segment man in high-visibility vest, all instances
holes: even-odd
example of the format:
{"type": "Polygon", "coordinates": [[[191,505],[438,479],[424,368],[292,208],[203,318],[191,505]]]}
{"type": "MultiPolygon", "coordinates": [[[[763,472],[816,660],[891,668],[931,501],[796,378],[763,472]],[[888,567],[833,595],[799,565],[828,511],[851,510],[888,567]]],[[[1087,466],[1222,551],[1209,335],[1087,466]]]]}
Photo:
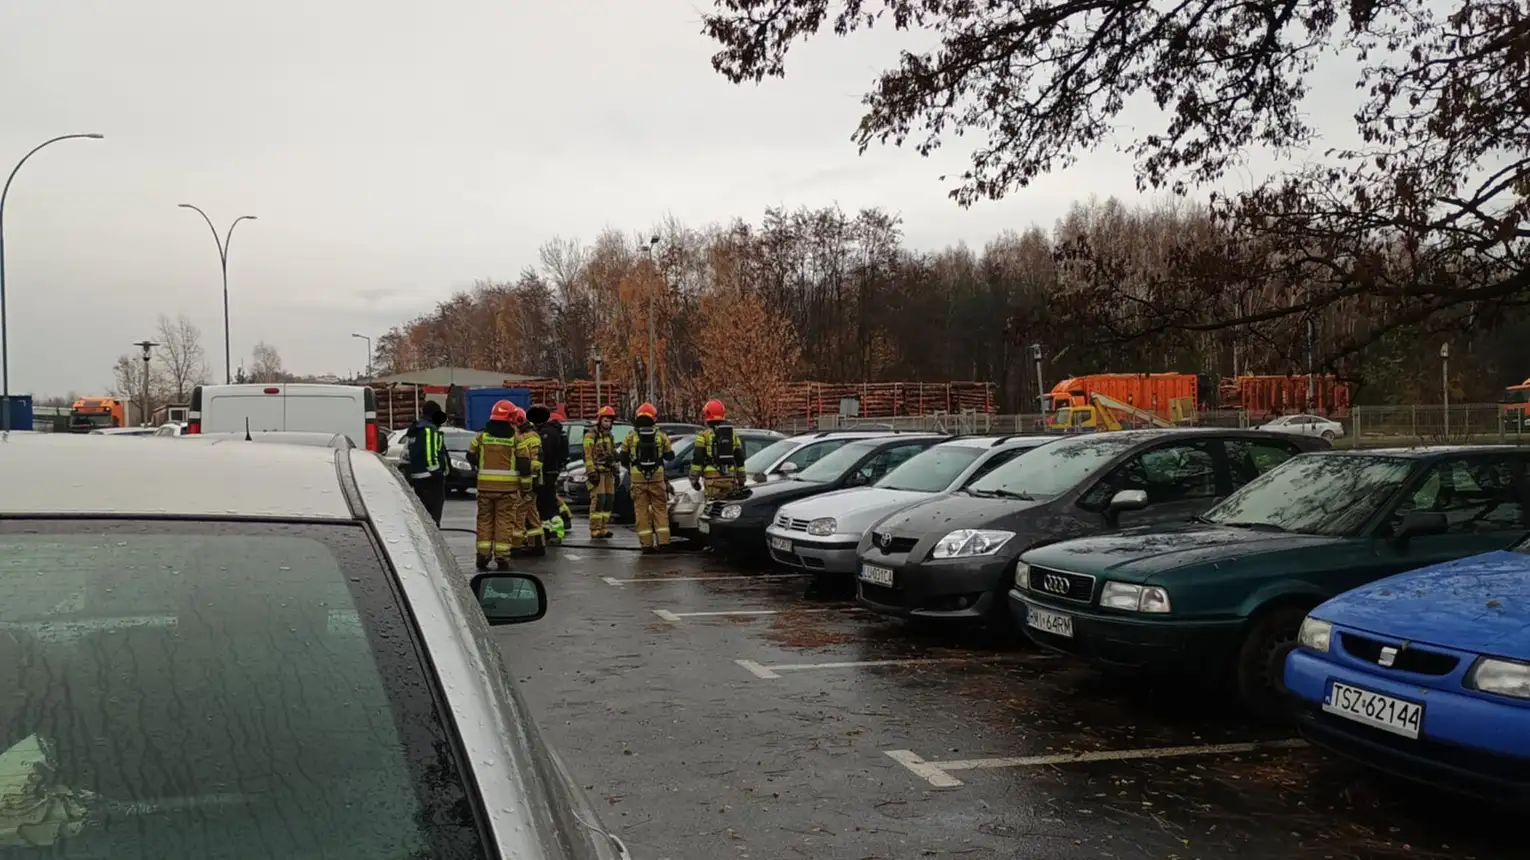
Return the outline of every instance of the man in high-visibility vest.
{"type": "Polygon", "coordinates": [[[590,511],[590,535],[592,539],[610,539],[609,521],[614,503],[614,492],[617,463],[617,453],[612,428],[616,414],[612,406],[603,406],[597,412],[596,421],[583,436],[583,445],[587,484],[591,502],[590,511]]]}
{"type": "Polygon", "coordinates": [[[544,479],[541,450],[542,438],[540,429],[530,419],[525,411],[518,411],[518,423],[516,438],[516,470],[518,477],[518,488],[516,522],[522,530],[523,552],[528,555],[539,556],[546,554],[544,533],[538,508],[538,490],[544,479]]]}
{"type": "Polygon", "coordinates": [[[690,480],[693,489],[701,490],[705,485],[705,497],[708,501],[727,497],[745,485],[744,454],[741,441],[726,418],[725,406],[721,400],[713,399],[705,404],[702,417],[707,427],[695,435],[690,480]]]}
{"type": "Polygon", "coordinates": [[[652,552],[667,546],[671,540],[668,513],[668,485],[663,463],[673,460],[674,454],[668,436],[656,426],[657,412],[653,404],[644,402],[635,412],[634,429],[622,442],[621,461],[630,471],[630,492],[634,508],[638,540],[643,552],[652,552]]]}
{"type": "Polygon", "coordinates": [[[517,519],[520,487],[516,461],[517,449],[516,426],[519,422],[521,410],[507,399],[494,404],[486,427],[470,443],[467,460],[477,468],[477,508],[476,565],[478,570],[486,570],[492,560],[500,570],[508,569],[508,559],[521,544],[523,527],[517,519]]]}
{"type": "Polygon", "coordinates": [[[428,402],[425,409],[425,415],[408,428],[406,436],[408,442],[405,452],[407,457],[404,470],[415,493],[438,527],[442,518],[446,493],[446,480],[451,471],[450,461],[441,427],[447,417],[437,404],[428,402]]]}

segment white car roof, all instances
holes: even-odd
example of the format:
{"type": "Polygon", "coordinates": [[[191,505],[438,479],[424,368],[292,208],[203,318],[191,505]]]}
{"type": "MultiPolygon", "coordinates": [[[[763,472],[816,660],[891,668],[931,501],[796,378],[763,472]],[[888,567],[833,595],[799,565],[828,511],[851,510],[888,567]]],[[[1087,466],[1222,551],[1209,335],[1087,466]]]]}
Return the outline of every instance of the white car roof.
{"type": "Polygon", "coordinates": [[[353,519],[334,466],[335,449],[289,445],[201,445],[147,442],[119,435],[53,434],[0,435],[0,487],[27,487],[26,492],[0,494],[0,514],[23,515],[69,514],[270,517],[353,519]],[[88,483],[60,479],[59,475],[92,475],[88,483]]]}

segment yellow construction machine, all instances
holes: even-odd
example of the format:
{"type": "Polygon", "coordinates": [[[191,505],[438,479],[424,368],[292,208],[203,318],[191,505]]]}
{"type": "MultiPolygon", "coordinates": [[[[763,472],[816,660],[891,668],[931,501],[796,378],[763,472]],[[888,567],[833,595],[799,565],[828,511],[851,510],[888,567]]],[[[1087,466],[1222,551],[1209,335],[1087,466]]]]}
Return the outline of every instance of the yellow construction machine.
{"type": "Polygon", "coordinates": [[[1176,400],[1170,402],[1171,412],[1179,422],[1164,418],[1152,411],[1140,408],[1100,393],[1090,393],[1088,397],[1089,405],[1058,408],[1047,420],[1048,430],[1069,433],[1112,431],[1150,427],[1170,428],[1189,422],[1186,405],[1176,400]]]}

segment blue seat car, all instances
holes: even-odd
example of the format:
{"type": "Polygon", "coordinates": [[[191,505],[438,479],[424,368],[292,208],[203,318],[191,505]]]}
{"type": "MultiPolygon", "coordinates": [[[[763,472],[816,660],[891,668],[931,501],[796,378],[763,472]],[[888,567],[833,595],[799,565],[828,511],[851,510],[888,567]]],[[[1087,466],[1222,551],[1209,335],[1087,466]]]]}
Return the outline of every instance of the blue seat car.
{"type": "Polygon", "coordinates": [[[1337,596],[1311,611],[1300,628],[1297,647],[1286,656],[1283,682],[1296,705],[1300,731],[1311,743],[1390,774],[1514,804],[1530,800],[1530,540],[1512,549],[1487,553],[1386,578],[1337,596]]]}

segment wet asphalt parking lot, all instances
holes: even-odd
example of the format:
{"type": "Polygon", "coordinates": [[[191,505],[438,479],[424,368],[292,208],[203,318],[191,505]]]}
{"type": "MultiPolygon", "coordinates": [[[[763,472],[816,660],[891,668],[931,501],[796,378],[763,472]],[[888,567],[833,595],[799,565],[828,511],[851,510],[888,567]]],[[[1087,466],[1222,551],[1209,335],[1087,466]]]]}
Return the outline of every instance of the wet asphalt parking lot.
{"type": "MultiPolygon", "coordinates": [[[[554,746],[637,860],[992,858],[1176,860],[1526,858],[1524,827],[1512,812],[1369,774],[1304,746],[1282,726],[1262,724],[1219,696],[1192,687],[1111,676],[1000,637],[919,632],[855,609],[852,593],[815,594],[807,579],[776,569],[743,570],[701,551],[641,556],[630,528],[616,527],[618,538],[599,550],[567,546],[516,567],[542,576],[552,600],[546,619],[495,633],[548,742],[554,746]]],[[[450,501],[443,527],[472,529],[473,502],[450,501]]],[[[472,570],[472,535],[447,532],[464,570],[472,570]]],[[[582,519],[569,542],[589,543],[582,519]]]]}

